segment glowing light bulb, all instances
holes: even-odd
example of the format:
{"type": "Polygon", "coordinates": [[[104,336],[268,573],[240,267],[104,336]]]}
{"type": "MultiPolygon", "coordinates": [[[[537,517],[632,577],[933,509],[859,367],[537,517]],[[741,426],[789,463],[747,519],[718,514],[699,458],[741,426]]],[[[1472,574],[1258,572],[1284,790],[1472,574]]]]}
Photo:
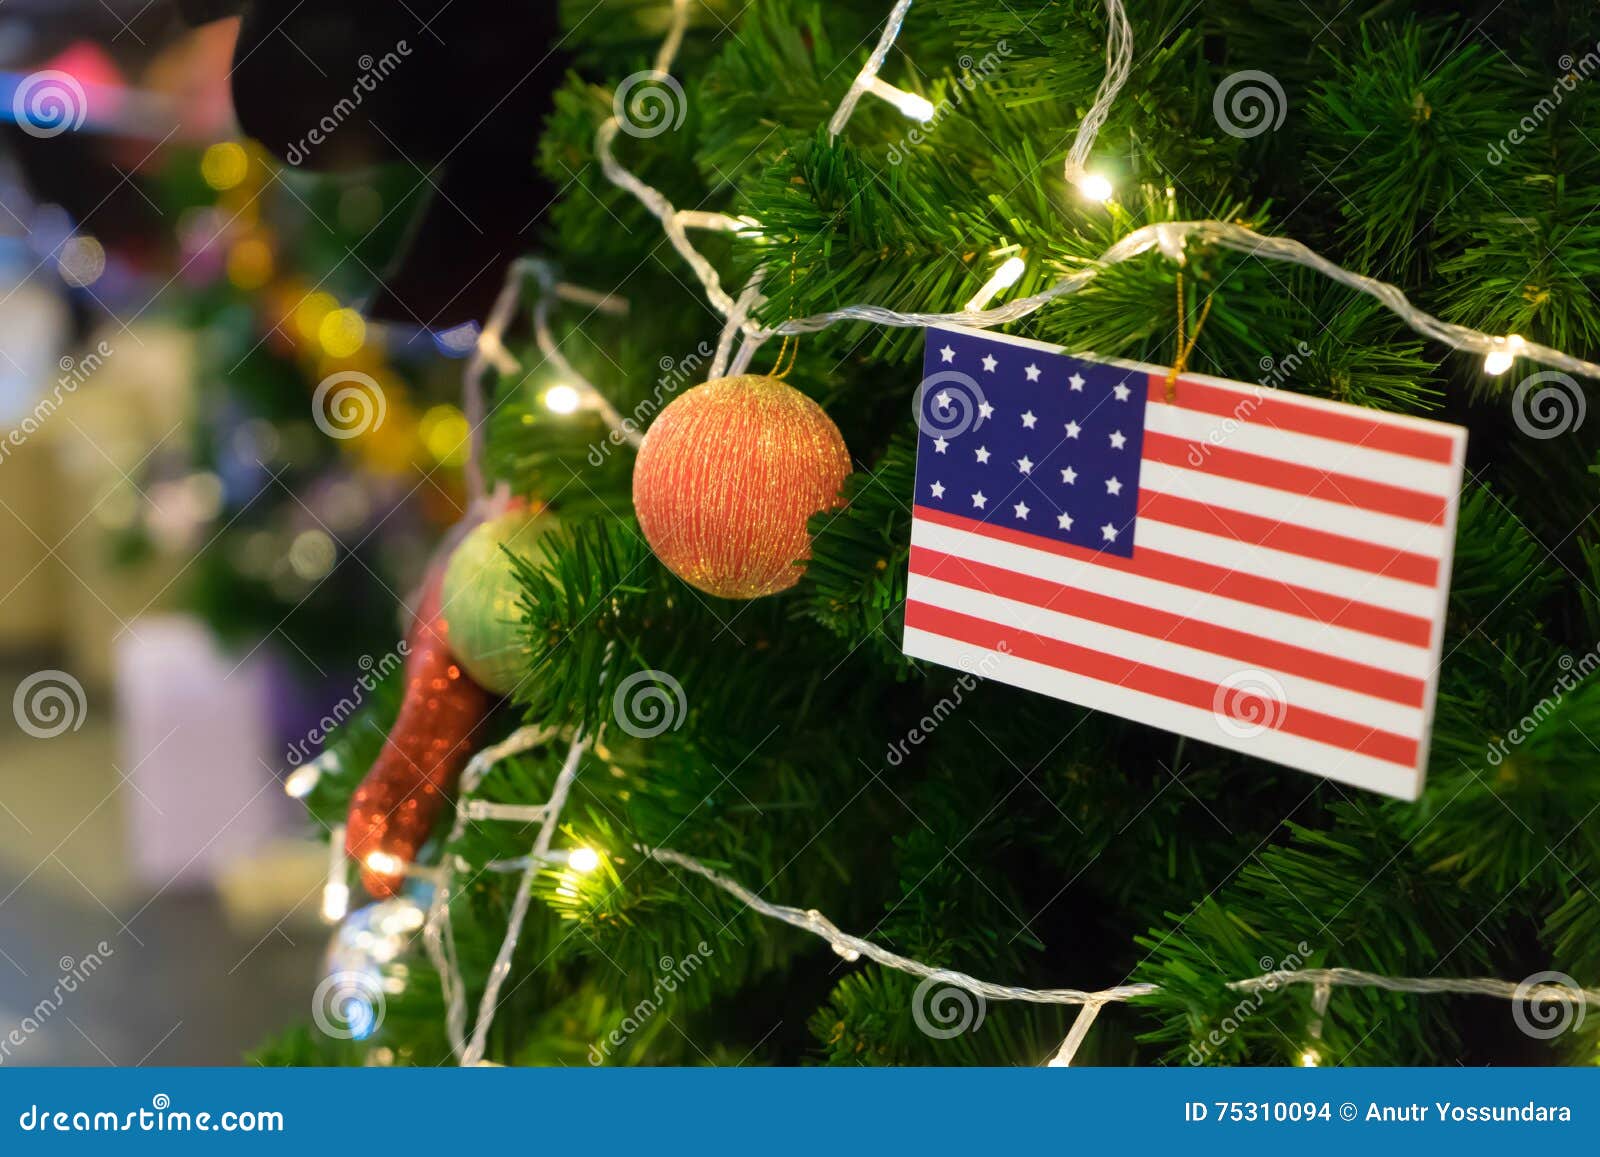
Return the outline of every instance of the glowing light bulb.
{"type": "Polygon", "coordinates": [[[1307,1048],[1298,1059],[1298,1064],[1303,1067],[1317,1067],[1319,1063],[1319,1056],[1316,1050],[1307,1048]]]}
{"type": "Polygon", "coordinates": [[[1011,257],[1002,264],[966,306],[967,311],[978,311],[986,308],[998,293],[1015,285],[1025,271],[1025,263],[1020,257],[1011,257]]]}
{"type": "Polygon", "coordinates": [[[396,856],[380,851],[375,851],[368,854],[365,860],[365,867],[374,874],[386,876],[402,875],[405,863],[396,856]]]}
{"type": "Polygon", "coordinates": [[[913,119],[926,123],[932,120],[936,112],[935,106],[930,102],[917,94],[907,93],[902,93],[895,103],[904,114],[913,119]]]}
{"type": "Polygon", "coordinates": [[[592,848],[580,846],[571,850],[568,859],[568,866],[574,871],[581,874],[585,874],[594,871],[600,864],[600,855],[592,848]]]}
{"type": "Polygon", "coordinates": [[[417,930],[426,921],[422,908],[410,903],[403,904],[385,913],[380,922],[380,929],[387,936],[393,937],[417,930]]]}
{"type": "Polygon", "coordinates": [[[1484,372],[1491,376],[1497,376],[1506,372],[1511,366],[1525,341],[1519,335],[1513,334],[1503,339],[1503,343],[1486,355],[1484,363],[1484,372]]]}
{"type": "Polygon", "coordinates": [[[348,911],[349,889],[347,885],[340,883],[328,883],[323,890],[321,914],[325,921],[336,922],[342,919],[348,911]]]}
{"type": "Polygon", "coordinates": [[[581,399],[578,391],[569,385],[562,384],[551,387],[544,395],[544,403],[547,409],[558,414],[571,414],[578,409],[581,399]]]}
{"type": "Polygon", "coordinates": [[[313,790],[320,779],[321,769],[314,763],[297,768],[286,777],[284,785],[285,794],[294,799],[303,799],[313,790]]]}
{"type": "Polygon", "coordinates": [[[875,77],[867,86],[867,90],[893,105],[907,117],[925,123],[932,121],[936,114],[935,106],[924,97],[897,88],[875,77]]]}
{"type": "Polygon", "coordinates": [[[1109,179],[1103,175],[1095,173],[1086,173],[1079,182],[1078,187],[1084,197],[1095,202],[1104,203],[1112,197],[1114,189],[1109,179]]]}

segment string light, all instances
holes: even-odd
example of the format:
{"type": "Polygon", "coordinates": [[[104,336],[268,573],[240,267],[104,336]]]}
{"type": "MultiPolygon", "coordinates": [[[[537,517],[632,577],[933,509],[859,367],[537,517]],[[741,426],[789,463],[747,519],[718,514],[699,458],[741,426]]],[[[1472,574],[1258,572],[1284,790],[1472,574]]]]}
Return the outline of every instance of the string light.
{"type": "Polygon", "coordinates": [[[1308,1048],[1301,1053],[1298,1059],[1298,1064],[1302,1067],[1318,1067],[1319,1063],[1319,1055],[1315,1049],[1308,1048]]]}
{"type": "Polygon", "coordinates": [[[284,783],[284,791],[289,798],[299,800],[306,798],[316,787],[324,773],[334,774],[340,769],[337,757],[333,751],[324,751],[313,761],[295,769],[286,776],[284,783]]]}
{"type": "Polygon", "coordinates": [[[828,125],[830,140],[837,138],[849,121],[862,95],[869,91],[894,103],[909,115],[925,121],[933,117],[932,105],[927,105],[927,115],[919,117],[900,103],[900,98],[910,96],[878,80],[878,75],[899,33],[913,0],[897,0],[892,9],[878,43],[842,99],[828,125]]]}
{"type": "Polygon", "coordinates": [[[544,396],[544,406],[554,413],[564,415],[572,414],[578,409],[581,401],[578,391],[568,384],[558,384],[547,390],[544,396]]]}
{"type": "Polygon", "coordinates": [[[583,875],[592,872],[600,865],[600,855],[593,849],[585,846],[581,846],[571,850],[568,855],[567,860],[569,867],[575,872],[583,875]]]}
{"type": "Polygon", "coordinates": [[[1484,363],[1484,372],[1491,376],[1498,376],[1504,373],[1511,367],[1519,353],[1526,344],[1520,335],[1513,334],[1501,339],[1495,339],[1497,345],[1486,355],[1484,363]]]}
{"type": "MultiPolygon", "coordinates": [[[[895,327],[926,327],[953,323],[985,329],[1020,320],[1051,302],[1082,290],[1112,264],[1131,260],[1157,247],[1170,258],[1181,261],[1183,244],[1191,239],[1264,259],[1302,265],[1375,299],[1418,333],[1462,351],[1487,355],[1511,346],[1519,356],[1587,377],[1600,379],[1600,365],[1536,343],[1494,336],[1441,320],[1415,307],[1397,286],[1345,269],[1291,238],[1264,236],[1233,222],[1202,220],[1157,223],[1134,230],[1104,252],[1095,262],[1035,294],[1000,307],[956,312],[900,312],[873,305],[854,305],[764,328],[747,317],[740,322],[748,353],[769,338],[818,332],[835,324],[864,322],[895,327]]],[[[1107,70],[1092,106],[1079,125],[1064,171],[1069,184],[1109,193],[1109,180],[1101,187],[1084,165],[1113,103],[1131,75],[1133,48],[1131,27],[1120,0],[1108,0],[1107,70]]],[[[635,196],[662,223],[670,241],[700,278],[711,307],[731,319],[738,304],[723,290],[716,269],[689,242],[679,214],[665,197],[619,164],[610,150],[620,124],[615,117],[602,124],[595,141],[604,173],[613,184],[635,196]]],[[[912,0],[897,0],[878,45],[828,125],[836,137],[885,60],[910,7],[912,0]]],[[[669,39],[680,43],[686,11],[680,3],[669,39]]],[[[673,57],[664,51],[657,66],[665,74],[673,57]]]]}
{"type": "Polygon", "coordinates": [[[328,875],[322,891],[321,915],[326,922],[335,923],[343,919],[348,911],[350,891],[347,880],[347,869],[345,859],[346,826],[341,824],[330,829],[328,875]]]}
{"type": "MultiPolygon", "coordinates": [[[[817,909],[800,909],[772,903],[694,858],[674,850],[635,844],[636,851],[657,862],[689,871],[733,896],[756,914],[798,927],[827,941],[836,953],[848,961],[867,960],[923,979],[932,978],[987,1000],[1082,1007],[1067,1037],[1048,1063],[1054,1067],[1069,1065],[1104,1005],[1156,994],[1162,987],[1148,982],[1094,991],[1067,988],[1041,989],[1001,985],[896,954],[874,942],[842,931],[817,909]]],[[[1515,1001],[1544,1000],[1600,1006],[1600,991],[1547,983],[1530,990],[1525,985],[1492,978],[1393,977],[1341,967],[1275,971],[1228,983],[1237,992],[1275,991],[1285,985],[1306,984],[1313,987],[1314,1036],[1320,1036],[1321,1018],[1334,987],[1359,987],[1414,994],[1471,994],[1515,1001]]],[[[447,1007],[447,1033],[463,1066],[480,1063],[498,994],[527,913],[527,903],[514,903],[505,938],[480,1006],[472,1040],[465,1039],[466,990],[455,953],[449,906],[456,872],[468,866],[447,857],[448,867],[437,873],[433,898],[424,927],[427,952],[439,973],[447,1007]]],[[[535,870],[560,857],[548,847],[571,787],[585,743],[575,738],[556,781],[532,854],[516,865],[525,872],[517,900],[525,900],[535,870]]],[[[551,741],[554,729],[525,727],[474,756],[462,776],[461,795],[467,798],[498,763],[551,741]]],[[[447,846],[460,840],[470,803],[459,809],[447,846]]],[[[1301,1064],[1321,1063],[1316,1049],[1306,1048],[1298,1058],[1301,1064]]],[[[568,872],[581,870],[571,862],[575,852],[599,852],[581,846],[566,853],[568,872]]],[[[562,880],[558,893],[576,896],[575,880],[562,880]]]]}
{"type": "Polygon", "coordinates": [[[377,875],[384,876],[395,876],[404,875],[406,868],[405,862],[395,855],[381,851],[373,851],[367,855],[364,863],[367,870],[377,875]]]}
{"type": "Polygon", "coordinates": [[[1078,183],[1079,190],[1086,199],[1099,203],[1103,203],[1111,199],[1114,193],[1114,189],[1109,179],[1099,173],[1086,173],[1078,183]]]}
{"type": "Polygon", "coordinates": [[[866,90],[891,104],[909,118],[925,123],[932,120],[936,111],[935,106],[925,98],[917,94],[902,90],[878,78],[874,77],[867,85],[866,90]]]}
{"type": "Polygon", "coordinates": [[[1104,1003],[1103,1001],[1090,999],[1084,1002],[1065,1040],[1048,1062],[1048,1067],[1068,1067],[1088,1034],[1104,1003]]]}
{"type": "Polygon", "coordinates": [[[1077,185],[1087,198],[1104,203],[1113,192],[1108,179],[1087,173],[1087,161],[1099,132],[1131,74],[1133,58],[1133,41],[1131,25],[1120,0],[1106,0],[1108,31],[1106,47],[1106,70],[1091,107],[1081,120],[1064,165],[1064,175],[1069,184],[1077,185]]]}
{"type": "Polygon", "coordinates": [[[985,284],[969,302],[966,307],[968,311],[978,311],[984,309],[1000,292],[1013,286],[1018,282],[1025,271],[1026,266],[1021,258],[1013,256],[1001,264],[985,284]]]}
{"type": "Polygon", "coordinates": [[[514,261],[507,271],[503,286],[477,339],[463,375],[464,409],[471,435],[465,474],[472,503],[480,508],[488,496],[483,466],[488,421],[483,382],[490,367],[507,376],[521,370],[520,364],[505,348],[502,339],[521,298],[523,284],[531,274],[537,279],[541,293],[535,312],[536,339],[541,350],[570,379],[581,383],[600,402],[595,407],[612,428],[627,437],[620,416],[559,354],[548,328],[549,310],[554,299],[570,301],[610,315],[627,314],[627,300],[612,294],[602,294],[557,280],[548,263],[526,257],[514,261]]]}

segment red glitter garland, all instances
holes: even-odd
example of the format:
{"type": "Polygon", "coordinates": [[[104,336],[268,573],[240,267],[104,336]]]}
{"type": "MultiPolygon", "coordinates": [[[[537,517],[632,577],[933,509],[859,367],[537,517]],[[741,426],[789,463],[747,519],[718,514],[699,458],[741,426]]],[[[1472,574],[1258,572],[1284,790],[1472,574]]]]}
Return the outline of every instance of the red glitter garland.
{"type": "Polygon", "coordinates": [[[409,635],[404,694],[398,716],[379,755],[354,794],[348,813],[346,851],[361,864],[363,884],[372,895],[388,898],[398,890],[405,866],[412,863],[473,751],[472,735],[494,706],[494,697],[470,678],[448,649],[448,624],[442,610],[442,567],[430,576],[409,635]]]}

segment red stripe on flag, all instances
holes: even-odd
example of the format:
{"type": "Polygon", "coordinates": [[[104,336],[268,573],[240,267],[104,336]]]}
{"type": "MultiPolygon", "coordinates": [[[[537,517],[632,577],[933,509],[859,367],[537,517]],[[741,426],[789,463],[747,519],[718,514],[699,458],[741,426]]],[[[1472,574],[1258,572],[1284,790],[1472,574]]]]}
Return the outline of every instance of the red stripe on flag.
{"type": "Polygon", "coordinates": [[[910,572],[1060,613],[1371,696],[1420,710],[1427,690],[1424,681],[1315,650],[1278,641],[985,564],[924,548],[912,547],[910,572]]]}
{"type": "MultiPolygon", "coordinates": [[[[1248,422],[1447,465],[1454,460],[1455,441],[1452,437],[1393,420],[1307,404],[1268,388],[1238,390],[1185,378],[1178,379],[1175,405],[1188,409],[1248,422]]],[[[1168,404],[1165,375],[1151,374],[1149,379],[1148,398],[1151,403],[1168,404]]]]}
{"type": "Polygon", "coordinates": [[[1439,561],[1417,553],[1401,551],[1364,540],[1277,521],[1168,494],[1141,490],[1138,514],[1161,522],[1356,569],[1434,589],[1439,577],[1439,561]]]}
{"type": "Polygon", "coordinates": [[[1003,653],[1095,680],[1213,712],[1220,702],[1230,716],[1251,724],[1266,722],[1274,730],[1413,769],[1417,766],[1419,748],[1418,741],[1289,704],[1267,703],[1232,688],[1078,646],[918,602],[906,602],[906,626],[972,646],[1003,653]]]}
{"type": "Polygon", "coordinates": [[[1433,626],[1428,619],[1273,580],[1137,546],[1131,559],[1087,549],[1010,528],[986,525],[962,516],[918,505],[913,513],[917,519],[1127,573],[1421,647],[1430,646],[1433,626]]]}
{"type": "Polygon", "coordinates": [[[1444,524],[1448,503],[1444,497],[1302,465],[1298,463],[1145,430],[1143,457],[1178,467],[1268,487],[1292,494],[1306,496],[1437,525],[1444,524]]]}

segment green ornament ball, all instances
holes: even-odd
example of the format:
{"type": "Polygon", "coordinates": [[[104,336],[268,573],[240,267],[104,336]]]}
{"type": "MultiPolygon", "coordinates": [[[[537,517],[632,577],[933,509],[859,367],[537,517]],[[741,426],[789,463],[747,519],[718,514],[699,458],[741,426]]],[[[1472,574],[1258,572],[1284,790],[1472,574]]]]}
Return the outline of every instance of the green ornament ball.
{"type": "Polygon", "coordinates": [[[469,533],[450,556],[443,582],[443,604],[450,649],[474,681],[496,694],[509,694],[526,672],[529,651],[522,633],[521,590],[506,551],[525,557],[535,557],[538,540],[558,524],[551,514],[518,510],[487,521],[469,533]]]}

